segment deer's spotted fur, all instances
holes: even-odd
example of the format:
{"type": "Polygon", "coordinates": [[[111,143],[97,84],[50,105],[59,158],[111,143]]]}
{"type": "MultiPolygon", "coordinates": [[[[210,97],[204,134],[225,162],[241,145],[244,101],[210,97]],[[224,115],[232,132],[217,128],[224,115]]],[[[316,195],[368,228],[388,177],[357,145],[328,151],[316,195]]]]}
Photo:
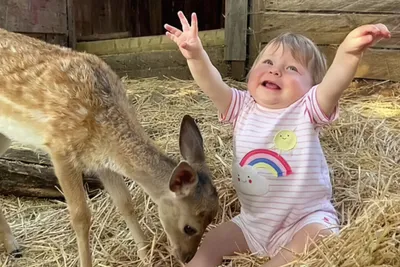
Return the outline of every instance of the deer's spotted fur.
{"type": "MultiPolygon", "coordinates": [[[[85,201],[85,195],[82,183],[82,172],[96,172],[124,218],[140,250],[139,254],[144,260],[146,251],[146,241],[135,216],[134,205],[121,176],[135,180],[154,201],[158,206],[160,219],[177,257],[185,262],[192,257],[207,226],[215,216],[218,206],[218,197],[205,161],[202,136],[190,115],[183,118],[180,130],[180,150],[184,160],[177,162],[160,150],[146,134],[138,121],[119,78],[110,67],[96,56],[53,45],[19,34],[0,29],[0,154],[4,153],[12,140],[44,150],[49,154],[69,208],[72,226],[76,234],[81,266],[92,266],[89,243],[90,211],[85,201]],[[189,236],[185,231],[188,226],[192,230],[189,236]]],[[[1,213],[0,220],[0,234],[8,252],[18,251],[19,247],[1,213]]]]}

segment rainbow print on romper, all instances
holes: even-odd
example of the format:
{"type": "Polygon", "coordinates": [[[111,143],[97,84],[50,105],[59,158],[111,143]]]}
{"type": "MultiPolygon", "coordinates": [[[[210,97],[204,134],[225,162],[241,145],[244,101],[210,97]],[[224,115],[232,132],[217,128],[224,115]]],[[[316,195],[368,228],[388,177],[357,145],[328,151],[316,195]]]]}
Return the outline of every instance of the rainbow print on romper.
{"type": "Polygon", "coordinates": [[[277,177],[280,177],[292,174],[293,173],[291,168],[285,159],[277,153],[273,151],[266,149],[257,149],[249,152],[242,159],[239,164],[241,167],[246,166],[251,166],[258,169],[266,169],[277,177]]]}

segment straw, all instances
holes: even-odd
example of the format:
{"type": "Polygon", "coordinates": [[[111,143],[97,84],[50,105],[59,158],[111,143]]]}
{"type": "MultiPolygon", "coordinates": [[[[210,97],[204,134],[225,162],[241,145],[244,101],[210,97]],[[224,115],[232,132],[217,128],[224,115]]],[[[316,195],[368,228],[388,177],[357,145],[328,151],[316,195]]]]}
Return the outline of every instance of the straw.
{"type": "MultiPolygon", "coordinates": [[[[399,84],[389,82],[355,81],[345,93],[340,104],[340,119],[321,133],[321,141],[331,170],[334,195],[333,202],[339,214],[342,226],[339,237],[328,237],[307,255],[300,255],[296,266],[400,266],[399,234],[400,224],[400,119],[399,84]]],[[[232,129],[230,125],[223,125],[218,122],[216,110],[208,98],[201,92],[193,81],[151,78],[131,80],[123,77],[128,94],[138,111],[138,117],[148,134],[172,157],[179,158],[178,137],[180,120],[185,113],[196,118],[203,135],[208,163],[213,173],[221,204],[220,211],[209,229],[229,220],[240,212],[240,206],[230,180],[230,166],[232,158],[232,129]]],[[[78,254],[75,235],[71,228],[65,203],[53,200],[9,197],[2,196],[0,200],[5,215],[23,250],[23,257],[18,259],[8,257],[0,243],[0,266],[77,266],[78,254]]],[[[91,244],[94,266],[143,266],[136,254],[136,246],[122,218],[105,192],[100,192],[88,202],[92,213],[91,244]]],[[[150,266],[182,266],[170,254],[167,240],[158,218],[155,205],[133,181],[126,181],[134,199],[142,228],[152,244],[150,266]]],[[[225,264],[244,267],[257,266],[269,259],[244,254],[231,257],[225,264]]],[[[228,80],[230,85],[245,89],[245,84],[228,80]]]]}

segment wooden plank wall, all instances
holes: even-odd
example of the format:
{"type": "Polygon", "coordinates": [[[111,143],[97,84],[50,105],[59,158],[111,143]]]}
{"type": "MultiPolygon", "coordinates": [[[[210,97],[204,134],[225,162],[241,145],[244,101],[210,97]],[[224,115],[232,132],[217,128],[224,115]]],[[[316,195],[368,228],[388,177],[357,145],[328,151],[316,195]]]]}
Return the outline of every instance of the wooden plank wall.
{"type": "Polygon", "coordinates": [[[157,0],[133,0],[134,4],[134,13],[133,24],[135,25],[132,37],[157,35],[161,35],[165,33],[165,30],[163,26],[166,23],[176,26],[180,26],[180,22],[177,13],[181,9],[190,22],[191,12],[196,12],[199,20],[199,24],[198,26],[200,31],[218,29],[224,28],[225,0],[201,0],[167,0],[163,1],[157,0]]]}
{"type": "Polygon", "coordinates": [[[225,14],[226,18],[225,27],[225,55],[224,57],[226,61],[230,61],[232,66],[232,77],[239,80],[244,78],[245,74],[245,66],[247,55],[247,29],[248,7],[248,0],[226,0],[225,9],[226,7],[225,14]]]}
{"type": "Polygon", "coordinates": [[[272,0],[253,0],[250,12],[250,22],[249,51],[250,56],[249,65],[253,62],[259,50],[274,37],[283,32],[290,31],[303,34],[313,40],[325,53],[330,64],[335,54],[337,47],[350,31],[360,25],[372,23],[384,23],[392,32],[392,39],[384,40],[377,44],[366,52],[355,77],[400,81],[400,1],[396,0],[375,1],[375,0],[354,1],[350,4],[345,0],[330,1],[326,0],[288,0],[284,1],[272,0]]]}
{"type": "Polygon", "coordinates": [[[67,45],[68,35],[66,0],[0,0],[0,27],[4,28],[10,31],[23,33],[49,42],[63,45],[67,45]]]}
{"type": "Polygon", "coordinates": [[[206,30],[219,29],[224,27],[224,0],[205,0],[201,1],[195,0],[167,0],[163,1],[159,0],[80,0],[79,4],[74,5],[74,11],[76,27],[76,35],[78,41],[87,41],[113,39],[129,37],[135,37],[161,35],[165,34],[164,24],[168,23],[172,25],[180,26],[180,22],[177,16],[177,11],[182,10],[189,19],[191,12],[197,12],[199,19],[199,31],[206,30]]]}
{"type": "MultiPolygon", "coordinates": [[[[95,54],[101,57],[121,77],[126,75],[130,78],[149,77],[161,77],[168,76],[183,79],[192,79],[186,60],[173,42],[165,35],[158,35],[154,36],[150,36],[98,41],[84,42],[77,43],[77,50],[95,54]]],[[[218,30],[200,31],[199,35],[202,41],[203,46],[209,55],[212,62],[225,78],[230,71],[229,66],[224,60],[224,29],[218,29],[218,30]]]]}
{"type": "Polygon", "coordinates": [[[132,27],[131,18],[133,0],[80,0],[79,3],[74,4],[75,29],[76,33],[76,37],[78,41],[85,40],[110,38],[106,35],[112,33],[116,38],[130,36],[130,32],[132,27]],[[101,38],[103,34],[105,37],[101,38]]]}
{"type": "Polygon", "coordinates": [[[74,5],[76,1],[72,0],[66,0],[67,19],[68,27],[68,46],[73,49],[76,49],[76,42],[77,44],[76,35],[76,26],[75,22],[74,5]]]}

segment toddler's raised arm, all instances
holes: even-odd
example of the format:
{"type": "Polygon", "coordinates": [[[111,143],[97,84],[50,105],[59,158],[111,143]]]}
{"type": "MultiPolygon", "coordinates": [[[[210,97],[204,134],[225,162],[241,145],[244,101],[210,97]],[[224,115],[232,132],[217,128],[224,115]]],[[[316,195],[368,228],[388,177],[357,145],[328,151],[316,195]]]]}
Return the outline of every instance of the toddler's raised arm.
{"type": "Polygon", "coordinates": [[[363,53],[366,49],[378,41],[383,38],[390,38],[390,33],[385,25],[381,24],[376,24],[374,25],[364,25],[355,29],[349,33],[339,47],[335,57],[323,80],[317,89],[316,96],[319,105],[327,117],[331,115],[344,90],[349,86],[355,74],[363,53]]]}
{"type": "Polygon", "coordinates": [[[191,26],[188,22],[183,13],[179,10],[178,15],[182,25],[182,31],[170,25],[165,24],[166,34],[170,39],[176,43],[183,56],[187,59],[188,66],[195,81],[201,89],[211,100],[217,108],[219,112],[223,114],[229,106],[232,96],[232,92],[230,88],[223,80],[219,72],[212,63],[203,47],[200,39],[198,35],[198,23],[196,14],[192,13],[191,26]]]}

